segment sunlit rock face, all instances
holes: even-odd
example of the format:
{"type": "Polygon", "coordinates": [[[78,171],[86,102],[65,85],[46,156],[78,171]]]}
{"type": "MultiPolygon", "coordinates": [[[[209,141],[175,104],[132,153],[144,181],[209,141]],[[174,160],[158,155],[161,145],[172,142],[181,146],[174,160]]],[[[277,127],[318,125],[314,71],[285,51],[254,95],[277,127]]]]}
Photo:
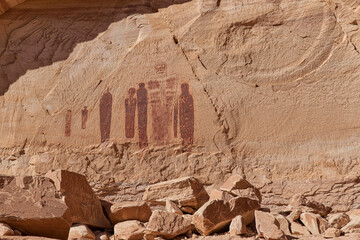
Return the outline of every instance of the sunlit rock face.
{"type": "Polygon", "coordinates": [[[357,0],[277,0],[273,1],[203,0],[182,1],[152,0],[119,1],[29,0],[23,3],[9,0],[0,0],[0,148],[0,174],[31,175],[43,174],[52,169],[66,169],[85,174],[99,195],[109,200],[122,199],[139,199],[147,184],[189,175],[195,176],[207,184],[221,182],[233,172],[242,173],[263,192],[263,203],[272,207],[286,203],[293,194],[305,192],[311,197],[338,210],[346,210],[357,202],[359,184],[355,175],[359,172],[360,100],[360,57],[360,36],[358,28],[360,4],[357,0]]]}

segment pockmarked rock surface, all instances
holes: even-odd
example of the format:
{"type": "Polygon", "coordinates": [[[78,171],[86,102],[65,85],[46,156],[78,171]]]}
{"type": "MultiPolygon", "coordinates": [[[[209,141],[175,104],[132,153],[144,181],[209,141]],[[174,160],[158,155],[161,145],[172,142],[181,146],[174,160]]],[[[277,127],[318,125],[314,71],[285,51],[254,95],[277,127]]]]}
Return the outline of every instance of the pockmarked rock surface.
{"type": "Polygon", "coordinates": [[[360,194],[359,172],[360,114],[360,59],[359,0],[286,0],[270,1],[246,0],[145,0],[105,1],[55,0],[0,0],[0,175],[34,175],[43,174],[52,169],[65,169],[86,175],[97,194],[110,201],[139,200],[147,185],[190,175],[209,185],[224,180],[233,173],[246,174],[248,180],[263,193],[262,205],[274,208],[285,205],[295,193],[307,193],[310,199],[343,212],[355,207],[360,194]]]}
{"type": "Polygon", "coordinates": [[[100,227],[104,228],[111,227],[103,212],[99,199],[95,195],[87,182],[85,177],[76,173],[60,170],[47,174],[47,177],[12,177],[0,176],[0,221],[7,224],[14,229],[18,230],[29,235],[49,237],[63,239],[67,239],[70,228],[73,223],[81,223],[96,227],[100,227]]]}

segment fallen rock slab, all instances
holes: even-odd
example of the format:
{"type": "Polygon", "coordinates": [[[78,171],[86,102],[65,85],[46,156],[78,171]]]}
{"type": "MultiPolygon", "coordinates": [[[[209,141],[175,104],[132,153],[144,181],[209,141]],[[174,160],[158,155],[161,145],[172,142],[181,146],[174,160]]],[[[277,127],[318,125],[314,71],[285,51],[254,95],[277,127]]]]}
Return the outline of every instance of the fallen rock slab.
{"type": "Polygon", "coordinates": [[[290,226],[291,232],[293,235],[300,235],[307,236],[311,235],[311,234],[306,227],[296,222],[290,222],[290,226]]]}
{"type": "Polygon", "coordinates": [[[287,239],[284,233],[280,229],[279,224],[274,216],[270,213],[259,211],[255,211],[255,220],[256,228],[257,232],[260,237],[264,237],[267,240],[285,240],[287,239]]]}
{"type": "Polygon", "coordinates": [[[290,228],[290,224],[289,222],[283,215],[279,214],[274,214],[274,216],[276,219],[278,221],[280,230],[282,230],[283,231],[285,235],[291,235],[290,228]]]}
{"type": "Polygon", "coordinates": [[[209,200],[209,196],[202,184],[195,178],[191,177],[184,177],[151,185],[147,187],[145,192],[143,196],[143,200],[151,203],[156,204],[165,205],[167,199],[175,203],[180,207],[189,207],[195,209],[199,208],[209,200]]]}
{"type": "Polygon", "coordinates": [[[210,192],[209,201],[214,200],[219,200],[230,201],[234,196],[231,194],[230,193],[215,189],[214,189],[210,192]]]}
{"type": "Polygon", "coordinates": [[[230,204],[222,200],[212,200],[203,205],[193,216],[193,220],[195,227],[200,234],[207,236],[213,233],[220,231],[229,225],[234,216],[230,208],[230,204]]]}
{"type": "Polygon", "coordinates": [[[165,207],[166,211],[178,214],[179,215],[183,215],[183,213],[178,207],[176,204],[169,200],[166,200],[166,205],[165,207]]]}
{"type": "Polygon", "coordinates": [[[111,206],[107,211],[110,219],[113,225],[114,225],[119,222],[130,220],[137,220],[143,222],[147,222],[151,216],[152,212],[150,208],[146,202],[142,201],[136,201],[132,202],[126,202],[116,203],[111,206]]]}
{"type": "Polygon", "coordinates": [[[61,170],[49,173],[46,177],[33,176],[25,177],[16,177],[0,176],[0,221],[9,225],[12,229],[16,229],[28,235],[63,239],[67,239],[71,225],[74,223],[82,223],[91,226],[103,228],[107,228],[111,227],[103,212],[100,202],[89,185],[85,177],[79,174],[61,170]]]}
{"type": "Polygon", "coordinates": [[[117,223],[114,227],[114,233],[115,239],[132,240],[139,240],[143,239],[145,232],[145,227],[143,223],[139,221],[135,220],[129,220],[131,221],[126,221],[117,223]]]}
{"type": "Polygon", "coordinates": [[[182,216],[175,213],[164,211],[155,210],[152,214],[146,227],[146,235],[148,238],[161,237],[165,239],[171,239],[179,235],[185,234],[192,229],[192,223],[190,218],[185,218],[182,216]]]}
{"type": "Polygon", "coordinates": [[[75,240],[80,239],[85,240],[89,239],[91,240],[95,240],[95,235],[86,225],[82,224],[74,224],[70,229],[69,233],[68,240],[75,240]]]}

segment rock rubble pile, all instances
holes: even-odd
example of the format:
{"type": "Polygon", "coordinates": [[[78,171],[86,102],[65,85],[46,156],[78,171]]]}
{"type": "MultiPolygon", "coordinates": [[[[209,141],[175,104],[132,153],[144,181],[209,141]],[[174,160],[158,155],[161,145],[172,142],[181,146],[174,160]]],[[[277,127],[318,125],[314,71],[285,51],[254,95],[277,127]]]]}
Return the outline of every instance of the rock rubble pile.
{"type": "Polygon", "coordinates": [[[360,209],[354,209],[348,212],[332,212],[332,209],[320,203],[307,200],[305,196],[297,195],[293,196],[288,206],[284,207],[283,211],[273,212],[268,209],[261,207],[261,192],[246,180],[242,175],[233,175],[219,188],[206,189],[196,178],[186,177],[163,182],[148,186],[141,201],[111,203],[101,200],[96,196],[83,175],[62,170],[50,172],[42,177],[18,177],[0,176],[0,238],[5,240],[16,239],[28,240],[37,239],[62,239],[123,240],[198,239],[262,239],[269,240],[312,239],[317,240],[326,239],[353,240],[360,239],[360,209]]]}

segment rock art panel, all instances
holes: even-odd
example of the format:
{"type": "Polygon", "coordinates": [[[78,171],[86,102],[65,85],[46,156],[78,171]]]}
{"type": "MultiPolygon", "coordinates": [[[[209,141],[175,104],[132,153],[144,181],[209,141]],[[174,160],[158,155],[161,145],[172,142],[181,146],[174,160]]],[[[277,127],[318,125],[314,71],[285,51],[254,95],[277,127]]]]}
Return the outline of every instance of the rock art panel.
{"type": "Polygon", "coordinates": [[[72,116],[72,112],[71,110],[67,110],[65,122],[65,136],[70,137],[71,135],[71,126],[72,116]]]}
{"type": "Polygon", "coordinates": [[[135,88],[130,88],[128,92],[129,96],[125,100],[125,132],[126,138],[133,138],[135,134],[135,116],[137,101],[136,103],[137,100],[134,96],[136,92],[135,88]]]}
{"type": "Polygon", "coordinates": [[[148,95],[147,90],[145,87],[145,83],[140,83],[139,85],[139,89],[137,90],[138,108],[138,126],[139,144],[140,148],[144,148],[148,145],[147,130],[147,125],[148,99],[148,95]]]}
{"type": "Polygon", "coordinates": [[[110,92],[109,87],[104,94],[102,96],[100,100],[100,126],[101,138],[101,142],[109,141],[110,137],[111,124],[112,110],[112,104],[113,100],[112,95],[110,92]]]}

